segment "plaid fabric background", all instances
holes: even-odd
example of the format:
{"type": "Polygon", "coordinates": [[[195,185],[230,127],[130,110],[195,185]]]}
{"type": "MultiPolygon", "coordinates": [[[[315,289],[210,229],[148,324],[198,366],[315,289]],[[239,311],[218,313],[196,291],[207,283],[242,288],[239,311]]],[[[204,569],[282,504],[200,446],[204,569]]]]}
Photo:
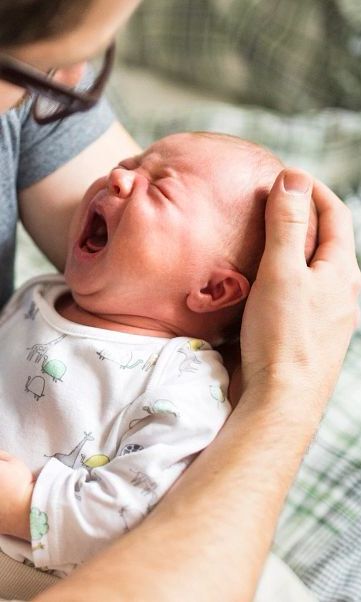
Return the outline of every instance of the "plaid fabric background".
{"type": "Polygon", "coordinates": [[[360,41],[361,23],[355,0],[252,0],[148,0],[143,3],[120,40],[123,55],[129,63],[144,65],[212,91],[244,104],[255,104],[289,113],[330,106],[337,106],[354,110],[359,109],[361,86],[360,41]]]}
{"type": "MultiPolygon", "coordinates": [[[[359,0],[196,0],[146,0],[121,38],[120,62],[110,91],[116,106],[122,102],[128,112],[128,126],[141,144],[147,145],[155,139],[171,132],[200,129],[229,132],[268,146],[288,164],[304,167],[322,179],[343,196],[353,212],[358,253],[361,261],[361,5],[359,0]],[[135,109],[122,78],[122,64],[145,67],[156,75],[167,76],[170,87],[183,83],[191,93],[180,105],[164,104],[146,94],[142,107],[135,109]]],[[[320,602],[360,602],[361,595],[361,325],[353,337],[338,384],[317,436],[307,455],[289,496],[278,527],[274,549],[315,593],[320,602]]]]}
{"type": "Polygon", "coordinates": [[[275,543],[275,550],[316,594],[321,601],[336,602],[357,601],[361,600],[361,454],[361,373],[360,369],[361,347],[361,329],[359,328],[353,338],[334,394],[315,440],[304,461],[295,483],[289,495],[279,526],[275,543]]]}
{"type": "MultiPolygon", "coordinates": [[[[361,370],[361,323],[353,337],[334,393],[315,440],[304,460],[301,469],[288,497],[279,525],[274,547],[277,554],[284,559],[310,588],[314,591],[321,602],[359,602],[361,598],[361,370]]],[[[358,260],[361,267],[361,190],[345,199],[352,212],[358,260]]]]}
{"type": "Polygon", "coordinates": [[[132,97],[125,101],[126,91],[120,62],[113,78],[110,94],[116,109],[123,105],[128,113],[127,126],[143,146],[166,134],[187,129],[200,129],[229,132],[268,146],[288,164],[305,168],[321,178],[340,194],[344,195],[357,188],[360,183],[361,129],[361,11],[359,0],[230,0],[148,0],[142,4],[126,29],[119,37],[119,58],[128,65],[148,67],[153,74],[166,76],[173,85],[181,83],[189,90],[205,93],[202,101],[189,100],[177,108],[159,103],[146,92],[141,110],[134,110],[132,97]]]}
{"type": "MultiPolygon", "coordinates": [[[[215,131],[233,134],[268,147],[288,165],[305,169],[328,184],[335,191],[343,197],[358,188],[361,181],[361,117],[359,113],[337,109],[328,108],[318,112],[303,113],[292,116],[281,115],[263,108],[253,107],[243,107],[205,97],[202,101],[189,103],[175,109],[171,106],[155,106],[151,103],[140,113],[133,110],[130,98],[125,107],[128,115],[128,128],[141,146],[146,147],[156,139],[168,134],[188,130],[202,130],[215,131]]],[[[112,88],[111,97],[115,106],[124,101],[125,88],[123,83],[112,88]]],[[[120,71],[118,79],[123,80],[120,71]]]]}
{"type": "MultiPolygon", "coordinates": [[[[189,129],[204,129],[233,133],[268,146],[289,164],[303,167],[320,177],[345,198],[353,213],[358,252],[361,261],[361,9],[359,0],[205,0],[146,0],[126,31],[120,35],[121,48],[118,67],[114,75],[110,91],[114,105],[123,122],[144,146],[167,133],[189,129]],[[134,93],[127,96],[121,60],[133,65],[147,66],[152,73],[167,75],[172,87],[181,81],[197,94],[177,106],[163,104],[145,94],[141,109],[134,109],[134,93]]],[[[337,387],[318,434],[305,460],[288,498],[279,526],[275,542],[275,550],[316,594],[320,602],[361,602],[361,326],[352,340],[337,387]]],[[[17,284],[48,267],[21,232],[19,239],[20,251],[17,266],[17,284]]]]}

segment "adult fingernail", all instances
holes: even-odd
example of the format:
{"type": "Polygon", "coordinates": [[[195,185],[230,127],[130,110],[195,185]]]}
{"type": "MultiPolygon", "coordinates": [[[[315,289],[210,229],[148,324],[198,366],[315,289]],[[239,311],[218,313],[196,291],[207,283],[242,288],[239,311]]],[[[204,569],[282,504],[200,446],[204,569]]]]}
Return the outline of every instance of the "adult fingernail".
{"type": "Polygon", "coordinates": [[[298,172],[286,172],[283,178],[283,185],[286,192],[303,194],[308,192],[310,188],[311,184],[310,177],[305,174],[298,172]]]}

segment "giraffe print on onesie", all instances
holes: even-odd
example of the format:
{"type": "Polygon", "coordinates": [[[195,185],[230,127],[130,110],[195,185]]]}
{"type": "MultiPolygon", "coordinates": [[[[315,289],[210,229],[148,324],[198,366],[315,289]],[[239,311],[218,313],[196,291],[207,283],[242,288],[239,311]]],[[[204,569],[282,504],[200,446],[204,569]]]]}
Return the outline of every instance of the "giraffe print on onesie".
{"type": "Polygon", "coordinates": [[[11,557],[63,576],[141,521],[171,486],[195,456],[214,439],[230,412],[227,396],[228,378],[219,354],[205,341],[189,337],[159,338],[89,327],[68,321],[57,313],[55,306],[57,298],[69,291],[61,275],[35,277],[16,292],[0,317],[0,327],[3,352],[0,356],[0,408],[3,419],[0,424],[0,447],[24,461],[33,472],[36,479],[30,514],[31,542],[27,544],[7,536],[0,536],[0,548],[11,557]]]}

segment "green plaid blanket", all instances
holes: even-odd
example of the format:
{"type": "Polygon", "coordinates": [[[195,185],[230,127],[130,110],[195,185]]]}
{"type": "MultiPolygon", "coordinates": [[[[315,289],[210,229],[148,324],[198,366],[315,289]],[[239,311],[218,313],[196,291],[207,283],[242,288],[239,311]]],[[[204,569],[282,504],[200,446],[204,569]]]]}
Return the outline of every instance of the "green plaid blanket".
{"type": "Polygon", "coordinates": [[[345,601],[361,599],[361,574],[360,570],[361,552],[361,445],[361,328],[358,328],[353,338],[335,391],[316,438],[304,461],[295,483],[290,492],[279,526],[274,549],[318,596],[320,600],[345,601]]]}
{"type": "MultiPolygon", "coordinates": [[[[116,110],[121,105],[128,115],[127,125],[143,146],[170,132],[200,129],[229,132],[268,146],[288,164],[303,167],[320,177],[345,198],[353,213],[358,253],[361,259],[361,6],[358,0],[203,0],[146,0],[120,38],[119,65],[113,79],[111,94],[116,110]],[[144,95],[144,103],[134,103],[134,90],[128,95],[123,65],[146,68],[153,76],[165,78],[171,88],[181,84],[190,92],[181,103],[161,102],[161,96],[144,95]]],[[[361,326],[352,339],[339,381],[317,436],[306,457],[288,497],[275,538],[274,549],[313,591],[321,602],[360,602],[361,595],[361,326]]]]}

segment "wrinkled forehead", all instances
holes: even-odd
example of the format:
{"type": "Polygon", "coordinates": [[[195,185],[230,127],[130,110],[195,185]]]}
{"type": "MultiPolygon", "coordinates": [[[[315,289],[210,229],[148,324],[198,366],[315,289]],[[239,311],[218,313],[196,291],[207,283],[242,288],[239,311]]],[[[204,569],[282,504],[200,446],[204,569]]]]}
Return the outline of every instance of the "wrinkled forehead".
{"type": "Polygon", "coordinates": [[[192,195],[206,198],[211,202],[213,198],[219,196],[219,185],[221,181],[221,171],[218,167],[215,159],[210,150],[208,145],[188,134],[179,134],[166,137],[154,143],[138,158],[141,169],[154,178],[165,178],[170,177],[178,185],[172,188],[174,195],[178,189],[180,194],[192,192],[192,195]]]}
{"type": "Polygon", "coordinates": [[[159,140],[154,143],[145,151],[141,157],[142,164],[169,167],[177,171],[195,173],[200,175],[204,175],[204,171],[209,171],[211,155],[207,146],[204,141],[195,138],[192,134],[176,134],[168,136],[159,140]]]}
{"type": "Polygon", "coordinates": [[[190,180],[194,186],[199,185],[204,190],[210,193],[219,206],[224,207],[231,205],[235,210],[235,204],[246,211],[256,194],[264,197],[272,186],[278,173],[283,169],[282,163],[268,150],[260,146],[236,137],[214,134],[192,133],[170,135],[152,145],[144,157],[156,164],[166,166],[174,170],[176,174],[192,176],[190,180]]]}
{"type": "Polygon", "coordinates": [[[153,169],[170,169],[177,175],[193,175],[193,183],[197,182],[205,188],[212,192],[217,199],[227,201],[242,197],[242,193],[260,188],[269,189],[272,185],[277,175],[283,167],[282,163],[267,149],[235,137],[211,134],[197,133],[183,133],[169,136],[154,143],[142,156],[142,164],[153,169]]]}

